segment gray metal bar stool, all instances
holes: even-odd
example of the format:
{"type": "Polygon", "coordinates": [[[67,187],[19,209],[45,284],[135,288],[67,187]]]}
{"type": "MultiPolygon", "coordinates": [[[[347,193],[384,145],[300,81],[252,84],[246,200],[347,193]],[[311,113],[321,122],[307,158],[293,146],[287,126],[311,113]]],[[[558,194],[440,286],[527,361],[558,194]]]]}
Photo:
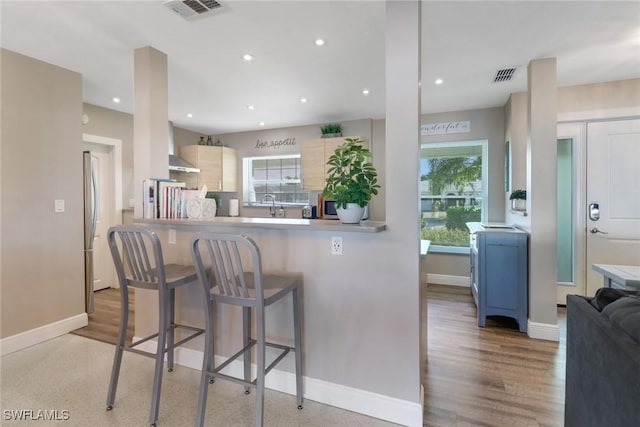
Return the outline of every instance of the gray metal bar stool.
{"type": "Polygon", "coordinates": [[[296,387],[296,400],[298,409],[302,409],[303,396],[302,391],[302,367],[300,309],[297,278],[283,276],[263,275],[259,248],[251,238],[240,235],[217,233],[197,233],[191,240],[192,255],[200,281],[203,286],[206,316],[205,327],[205,350],[196,422],[197,426],[203,426],[206,407],[209,382],[213,383],[215,378],[221,378],[245,385],[245,393],[249,393],[250,388],[256,387],[256,426],[263,426],[265,375],[291,351],[295,353],[296,387]],[[215,367],[213,306],[215,303],[241,306],[243,315],[243,346],[240,350],[219,366],[215,367]],[[265,307],[288,296],[292,295],[293,309],[294,347],[267,342],[265,328],[265,307]],[[242,355],[244,364],[244,378],[237,378],[220,372],[227,366],[242,355]],[[265,352],[267,346],[279,350],[279,354],[269,365],[265,367],[265,352]],[[256,346],[257,375],[255,379],[251,380],[251,349],[256,346]],[[251,338],[251,315],[253,309],[256,313],[256,339],[251,338]],[[250,269],[245,270],[243,260],[250,269]]]}
{"type": "Polygon", "coordinates": [[[149,422],[154,427],[158,417],[164,357],[166,352],[169,373],[174,369],[174,349],[204,332],[201,328],[175,324],[175,288],[198,281],[195,267],[175,264],[164,264],[160,241],[154,232],[139,226],[114,226],[109,229],[107,234],[108,242],[117,272],[121,296],[121,316],[119,334],[113,364],[107,400],[107,410],[111,410],[114,404],[123,351],[129,351],[156,359],[149,422]],[[158,291],[159,323],[158,332],[127,345],[124,343],[128,321],[128,287],[148,289],[158,291]],[[156,353],[140,350],[135,346],[157,337],[156,353]],[[177,327],[188,331],[188,335],[178,342],[174,342],[174,331],[177,327]]]}

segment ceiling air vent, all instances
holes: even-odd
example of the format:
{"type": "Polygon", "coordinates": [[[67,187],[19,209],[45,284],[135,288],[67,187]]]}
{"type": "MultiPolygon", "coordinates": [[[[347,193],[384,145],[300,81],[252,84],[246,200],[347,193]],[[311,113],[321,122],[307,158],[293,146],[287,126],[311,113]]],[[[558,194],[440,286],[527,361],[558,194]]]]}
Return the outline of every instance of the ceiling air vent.
{"type": "Polygon", "coordinates": [[[164,5],[187,20],[193,20],[193,19],[208,15],[214,12],[224,9],[223,5],[219,2],[215,0],[171,0],[164,2],[164,5]]]}
{"type": "Polygon", "coordinates": [[[494,82],[502,82],[511,80],[517,69],[517,67],[512,67],[510,68],[506,68],[498,70],[494,78],[494,82]]]}

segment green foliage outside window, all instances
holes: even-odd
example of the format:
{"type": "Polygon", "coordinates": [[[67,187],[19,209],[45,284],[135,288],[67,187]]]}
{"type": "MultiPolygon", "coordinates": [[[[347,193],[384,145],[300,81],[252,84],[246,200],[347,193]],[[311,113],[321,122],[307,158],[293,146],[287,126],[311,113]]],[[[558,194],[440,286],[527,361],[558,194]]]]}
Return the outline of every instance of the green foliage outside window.
{"type": "Polygon", "coordinates": [[[421,228],[421,239],[433,242],[439,246],[448,246],[469,247],[469,234],[468,230],[456,229],[450,229],[442,227],[443,228],[421,228]]]}
{"type": "Polygon", "coordinates": [[[481,209],[476,206],[465,207],[463,206],[457,206],[447,208],[446,228],[452,230],[463,230],[467,232],[466,222],[481,222],[481,209]]]}
{"type": "Polygon", "coordinates": [[[481,178],[482,161],[481,156],[470,156],[468,157],[434,157],[428,159],[430,172],[425,175],[421,176],[421,180],[430,180],[431,194],[442,194],[447,185],[452,185],[457,188],[458,194],[462,194],[466,185],[473,187],[473,182],[481,178]]]}
{"type": "Polygon", "coordinates": [[[464,248],[469,246],[469,232],[466,226],[466,222],[480,222],[482,217],[483,192],[483,159],[485,152],[484,144],[480,141],[472,142],[425,144],[421,147],[421,181],[428,181],[428,186],[421,182],[421,211],[422,216],[421,239],[430,240],[434,248],[442,246],[464,248]]]}

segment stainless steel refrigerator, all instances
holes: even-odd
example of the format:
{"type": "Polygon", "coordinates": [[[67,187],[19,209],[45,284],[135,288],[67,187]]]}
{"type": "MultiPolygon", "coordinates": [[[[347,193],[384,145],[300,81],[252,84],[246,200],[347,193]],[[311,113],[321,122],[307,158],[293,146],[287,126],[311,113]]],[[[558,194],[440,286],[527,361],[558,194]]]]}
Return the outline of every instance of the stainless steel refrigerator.
{"type": "Polygon", "coordinates": [[[87,313],[92,313],[94,310],[94,285],[93,247],[96,229],[97,211],[97,202],[96,179],[95,172],[92,163],[92,157],[90,151],[84,151],[83,156],[84,211],[84,249],[85,271],[85,308],[87,313]]]}

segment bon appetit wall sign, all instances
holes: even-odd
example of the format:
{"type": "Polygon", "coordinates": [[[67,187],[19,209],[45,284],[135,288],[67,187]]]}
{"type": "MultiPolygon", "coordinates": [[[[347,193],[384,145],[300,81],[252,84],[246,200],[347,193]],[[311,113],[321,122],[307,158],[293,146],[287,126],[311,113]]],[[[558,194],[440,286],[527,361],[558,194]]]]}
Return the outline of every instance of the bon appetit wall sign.
{"type": "Polygon", "coordinates": [[[296,144],[296,137],[291,137],[278,140],[269,140],[271,141],[257,139],[255,146],[255,150],[267,150],[269,149],[274,150],[278,150],[281,148],[285,148],[297,145],[296,144]]]}

